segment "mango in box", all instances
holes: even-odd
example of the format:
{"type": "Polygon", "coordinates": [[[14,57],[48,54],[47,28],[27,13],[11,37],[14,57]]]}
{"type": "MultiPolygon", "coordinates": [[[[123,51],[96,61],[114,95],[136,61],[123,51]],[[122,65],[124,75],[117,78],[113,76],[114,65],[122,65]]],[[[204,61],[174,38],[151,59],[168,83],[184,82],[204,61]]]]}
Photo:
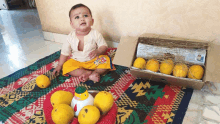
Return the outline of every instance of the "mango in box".
{"type": "Polygon", "coordinates": [[[188,78],[197,79],[199,80],[202,79],[204,72],[204,68],[203,70],[202,66],[198,65],[193,65],[189,68],[188,77],[188,78]]]}
{"type": "Polygon", "coordinates": [[[145,59],[144,59],[140,57],[139,57],[135,59],[133,66],[140,69],[144,69],[144,68],[146,64],[146,63],[145,59]]]}
{"type": "Polygon", "coordinates": [[[78,120],[80,124],[96,124],[97,120],[98,121],[100,117],[100,112],[98,108],[94,106],[90,105],[86,105],[88,106],[84,106],[80,111],[78,116],[78,120]]]}
{"type": "Polygon", "coordinates": [[[158,72],[159,68],[159,62],[155,59],[151,59],[147,61],[146,68],[148,70],[150,70],[154,72],[158,72]]]}
{"type": "Polygon", "coordinates": [[[108,92],[104,91],[101,91],[95,96],[94,101],[94,106],[96,106],[100,111],[102,115],[107,113],[111,108],[114,102],[114,100],[112,94],[108,92]]]}
{"type": "Polygon", "coordinates": [[[50,100],[53,107],[55,107],[57,105],[61,104],[65,104],[70,105],[73,97],[73,94],[71,92],[67,91],[60,90],[55,92],[52,94],[52,95],[50,100]]]}
{"type": "Polygon", "coordinates": [[[73,118],[74,117],[74,113],[72,108],[68,105],[66,104],[60,104],[55,107],[54,108],[51,113],[51,115],[52,119],[55,124],[69,124],[73,118]]]}
{"type": "Polygon", "coordinates": [[[188,72],[188,68],[186,64],[180,63],[179,63],[175,65],[173,71],[173,75],[176,77],[186,77],[188,72]]]}
{"type": "Polygon", "coordinates": [[[174,64],[172,60],[171,59],[167,59],[163,61],[162,61],[160,65],[160,72],[166,74],[170,75],[172,73],[174,66],[174,64]]]}
{"type": "Polygon", "coordinates": [[[50,80],[47,76],[42,74],[43,75],[39,75],[36,79],[36,85],[40,88],[46,88],[51,84],[50,80]]]}

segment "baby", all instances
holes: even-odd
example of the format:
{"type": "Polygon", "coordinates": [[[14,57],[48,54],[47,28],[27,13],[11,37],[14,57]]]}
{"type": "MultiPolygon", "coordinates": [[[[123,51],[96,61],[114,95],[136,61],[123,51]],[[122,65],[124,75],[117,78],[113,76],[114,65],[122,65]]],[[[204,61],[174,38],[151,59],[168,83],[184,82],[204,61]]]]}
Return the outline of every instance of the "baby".
{"type": "Polygon", "coordinates": [[[61,51],[61,53],[59,61],[58,66],[54,69],[53,74],[54,75],[60,72],[61,68],[63,71],[63,75],[70,75],[75,77],[79,77],[80,81],[83,82],[90,80],[97,82],[101,81],[100,80],[100,75],[105,73],[107,70],[112,69],[112,64],[111,60],[107,55],[103,55],[106,51],[108,48],[107,44],[104,39],[102,35],[97,31],[91,28],[94,22],[90,9],[86,6],[82,4],[77,4],[71,8],[69,12],[70,22],[71,27],[74,29],[68,36],[67,41],[64,42],[61,51]],[[71,55],[71,59],[67,60],[68,56],[70,56],[71,55]]]}

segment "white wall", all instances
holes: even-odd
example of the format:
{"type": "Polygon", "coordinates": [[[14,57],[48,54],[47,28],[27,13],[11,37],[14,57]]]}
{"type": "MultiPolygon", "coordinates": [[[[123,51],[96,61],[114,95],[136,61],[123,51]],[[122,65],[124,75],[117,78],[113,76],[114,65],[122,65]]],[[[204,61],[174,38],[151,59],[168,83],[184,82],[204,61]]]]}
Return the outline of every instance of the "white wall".
{"type": "Polygon", "coordinates": [[[63,0],[65,1],[57,0],[36,0],[37,7],[41,21],[43,30],[49,32],[64,34],[68,34],[71,30],[68,14],[70,9],[73,5],[81,2],[89,7],[92,11],[95,22],[93,27],[101,32],[104,36],[106,40],[119,41],[121,36],[127,36],[125,35],[136,36],[146,32],[149,33],[153,33],[169,35],[180,37],[196,39],[212,41],[213,40],[220,42],[220,0],[91,0],[63,0]]]}

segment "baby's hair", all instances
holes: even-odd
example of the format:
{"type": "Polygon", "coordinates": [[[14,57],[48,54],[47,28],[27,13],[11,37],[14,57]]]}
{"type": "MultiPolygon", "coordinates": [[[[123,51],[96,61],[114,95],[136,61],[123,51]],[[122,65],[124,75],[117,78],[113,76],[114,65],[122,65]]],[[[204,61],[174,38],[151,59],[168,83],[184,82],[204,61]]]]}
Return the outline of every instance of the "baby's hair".
{"type": "Polygon", "coordinates": [[[77,4],[72,7],[69,12],[69,18],[71,15],[71,11],[76,9],[80,7],[84,7],[88,9],[91,16],[92,16],[91,10],[85,5],[80,3],[81,4],[77,4]]]}

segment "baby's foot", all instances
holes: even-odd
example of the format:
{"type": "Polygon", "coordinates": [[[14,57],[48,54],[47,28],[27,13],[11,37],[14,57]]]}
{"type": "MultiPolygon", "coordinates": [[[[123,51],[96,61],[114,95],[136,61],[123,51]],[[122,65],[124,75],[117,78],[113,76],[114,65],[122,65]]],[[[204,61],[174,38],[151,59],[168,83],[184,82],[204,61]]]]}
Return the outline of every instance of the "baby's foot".
{"type": "Polygon", "coordinates": [[[88,71],[84,73],[80,76],[79,77],[80,82],[85,82],[89,79],[89,75],[90,76],[92,72],[90,71],[88,71]]]}
{"type": "Polygon", "coordinates": [[[94,72],[89,76],[89,79],[95,82],[99,82],[100,80],[100,75],[98,73],[94,72]]]}

